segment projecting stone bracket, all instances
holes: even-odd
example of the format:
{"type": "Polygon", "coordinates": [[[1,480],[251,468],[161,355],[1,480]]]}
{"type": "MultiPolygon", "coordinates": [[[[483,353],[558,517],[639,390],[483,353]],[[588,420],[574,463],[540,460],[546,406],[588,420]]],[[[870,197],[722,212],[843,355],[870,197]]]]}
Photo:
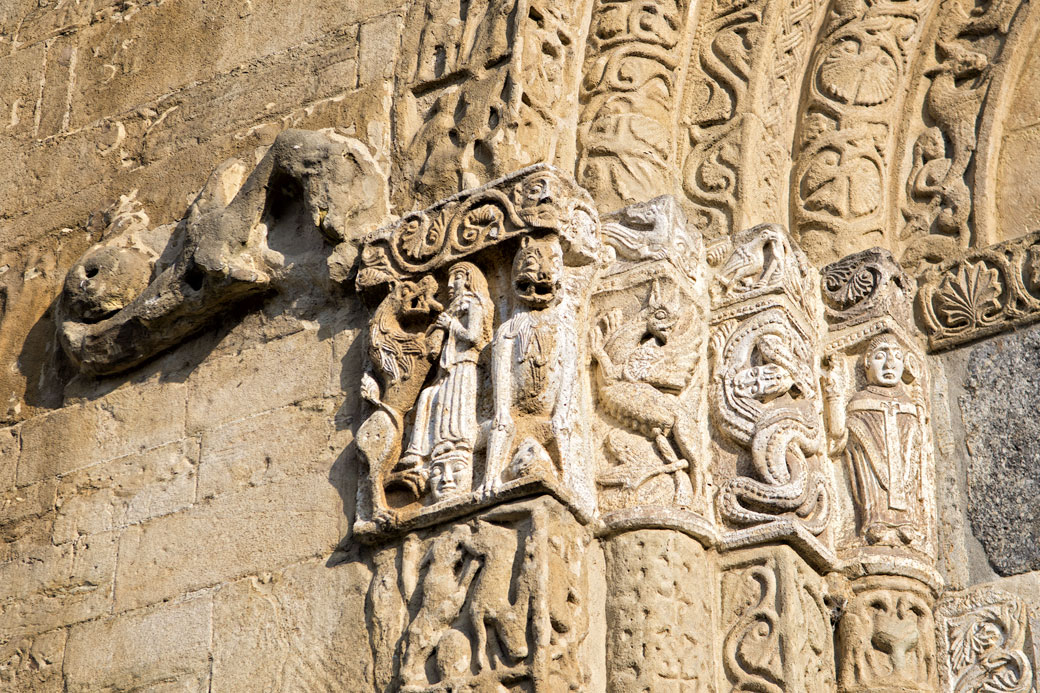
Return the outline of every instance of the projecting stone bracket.
{"type": "Polygon", "coordinates": [[[88,374],[109,374],[129,369],[209,325],[215,317],[243,299],[270,289],[289,270],[282,255],[268,248],[268,229],[279,220],[279,202],[287,198],[301,203],[305,214],[329,242],[338,245],[329,255],[329,273],[334,282],[348,279],[357,253],[350,239],[385,220],[389,213],[386,179],[364,144],[329,131],[286,130],[250,170],[248,161],[229,160],[215,171],[182,220],[166,228],[170,242],[179,248],[169,259],[140,240],[154,229],[119,230],[88,251],[69,271],[58,307],[58,338],[68,356],[88,374]]]}

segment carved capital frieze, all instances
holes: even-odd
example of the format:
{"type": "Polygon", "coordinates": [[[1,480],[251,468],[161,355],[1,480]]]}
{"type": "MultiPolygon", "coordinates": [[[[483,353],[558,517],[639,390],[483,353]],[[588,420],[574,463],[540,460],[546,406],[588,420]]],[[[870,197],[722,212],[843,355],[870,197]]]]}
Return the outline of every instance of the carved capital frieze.
{"type": "Polygon", "coordinates": [[[1036,321],[1040,318],[1040,231],[1016,239],[971,252],[925,271],[919,279],[918,301],[930,348],[934,351],[939,351],[1036,321]]]}
{"type": "Polygon", "coordinates": [[[943,598],[937,606],[936,614],[938,641],[943,655],[940,670],[944,693],[978,692],[1009,693],[1032,693],[1040,683],[1037,668],[1040,651],[1040,611],[1022,599],[1000,591],[983,587],[963,593],[955,593],[943,598]]]}

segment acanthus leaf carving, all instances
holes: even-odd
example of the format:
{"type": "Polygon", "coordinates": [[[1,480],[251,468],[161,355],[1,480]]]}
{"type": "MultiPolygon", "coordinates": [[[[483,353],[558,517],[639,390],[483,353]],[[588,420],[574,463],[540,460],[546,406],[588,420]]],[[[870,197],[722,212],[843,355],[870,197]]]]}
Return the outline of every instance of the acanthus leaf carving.
{"type": "Polygon", "coordinates": [[[967,253],[924,271],[919,280],[918,300],[931,349],[938,350],[961,344],[1015,326],[1027,324],[1040,318],[1040,287],[1035,272],[1037,249],[1040,245],[1040,233],[1035,233],[967,253]]]}
{"type": "Polygon", "coordinates": [[[979,588],[965,593],[955,593],[943,599],[936,607],[938,640],[945,655],[941,668],[944,690],[953,693],[1031,693],[1039,682],[1036,678],[1036,662],[1027,642],[1027,635],[1035,626],[1030,623],[1030,609],[1024,601],[1010,594],[987,588],[979,588]]]}

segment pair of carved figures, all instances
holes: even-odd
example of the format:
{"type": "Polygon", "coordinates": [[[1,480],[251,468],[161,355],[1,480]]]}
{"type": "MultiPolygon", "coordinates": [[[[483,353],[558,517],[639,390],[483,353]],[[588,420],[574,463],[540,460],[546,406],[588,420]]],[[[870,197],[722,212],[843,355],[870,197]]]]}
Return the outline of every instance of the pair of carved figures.
{"type": "MultiPolygon", "coordinates": [[[[389,397],[380,398],[375,381],[368,380],[367,396],[392,415],[398,445],[408,428],[407,447],[390,474],[392,480],[410,487],[414,493],[435,502],[469,494],[473,490],[475,446],[480,442],[487,453],[479,493],[489,496],[502,483],[504,471],[520,476],[539,464],[544,469],[550,462],[545,448],[566,425],[553,417],[559,395],[566,399],[568,393],[555,390],[549,384],[560,382],[560,355],[557,345],[567,343],[556,331],[561,327],[557,309],[563,265],[559,240],[538,240],[524,236],[513,262],[512,289],[517,309],[495,329],[495,309],[484,273],[472,262],[457,262],[447,272],[447,307],[437,301],[438,284],[429,274],[418,282],[400,281],[378,308],[370,328],[370,356],[377,371],[383,377],[389,397]],[[478,422],[478,408],[490,350],[491,418],[478,422]],[[516,455],[510,455],[519,429],[512,413],[516,408],[540,421],[522,429],[527,434],[516,455]],[[426,320],[434,312],[439,314],[426,328],[418,332],[410,322],[426,320]],[[393,390],[403,384],[410,392],[393,398],[393,390]],[[408,427],[404,417],[411,411],[413,418],[408,427]]],[[[392,463],[393,454],[381,462],[392,463]]]]}

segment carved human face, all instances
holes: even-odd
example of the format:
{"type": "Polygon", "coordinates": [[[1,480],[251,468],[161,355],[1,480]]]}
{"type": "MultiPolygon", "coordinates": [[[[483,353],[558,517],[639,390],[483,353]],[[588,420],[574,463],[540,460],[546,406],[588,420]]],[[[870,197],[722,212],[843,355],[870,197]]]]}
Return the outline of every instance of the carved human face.
{"type": "Polygon", "coordinates": [[[766,364],[745,369],[736,374],[734,378],[734,385],[737,395],[762,401],[768,401],[786,393],[793,387],[794,382],[788,370],[776,364],[766,364]]]}
{"type": "Polygon", "coordinates": [[[465,269],[460,269],[452,272],[449,278],[449,294],[452,299],[464,294],[469,287],[469,276],[465,269]]]}
{"type": "Polygon", "coordinates": [[[649,317],[647,326],[650,333],[662,343],[666,343],[669,337],[678,321],[678,317],[668,306],[660,306],[655,308],[649,317]]]}
{"type": "Polygon", "coordinates": [[[436,459],[432,462],[429,481],[430,485],[430,491],[434,501],[438,501],[461,492],[467,492],[471,489],[472,481],[472,471],[468,461],[458,458],[447,457],[436,459]]]}
{"type": "Polygon", "coordinates": [[[897,385],[900,381],[903,375],[905,364],[905,351],[897,344],[890,341],[885,341],[876,346],[867,353],[864,362],[867,380],[872,384],[889,387],[897,385]]]}

